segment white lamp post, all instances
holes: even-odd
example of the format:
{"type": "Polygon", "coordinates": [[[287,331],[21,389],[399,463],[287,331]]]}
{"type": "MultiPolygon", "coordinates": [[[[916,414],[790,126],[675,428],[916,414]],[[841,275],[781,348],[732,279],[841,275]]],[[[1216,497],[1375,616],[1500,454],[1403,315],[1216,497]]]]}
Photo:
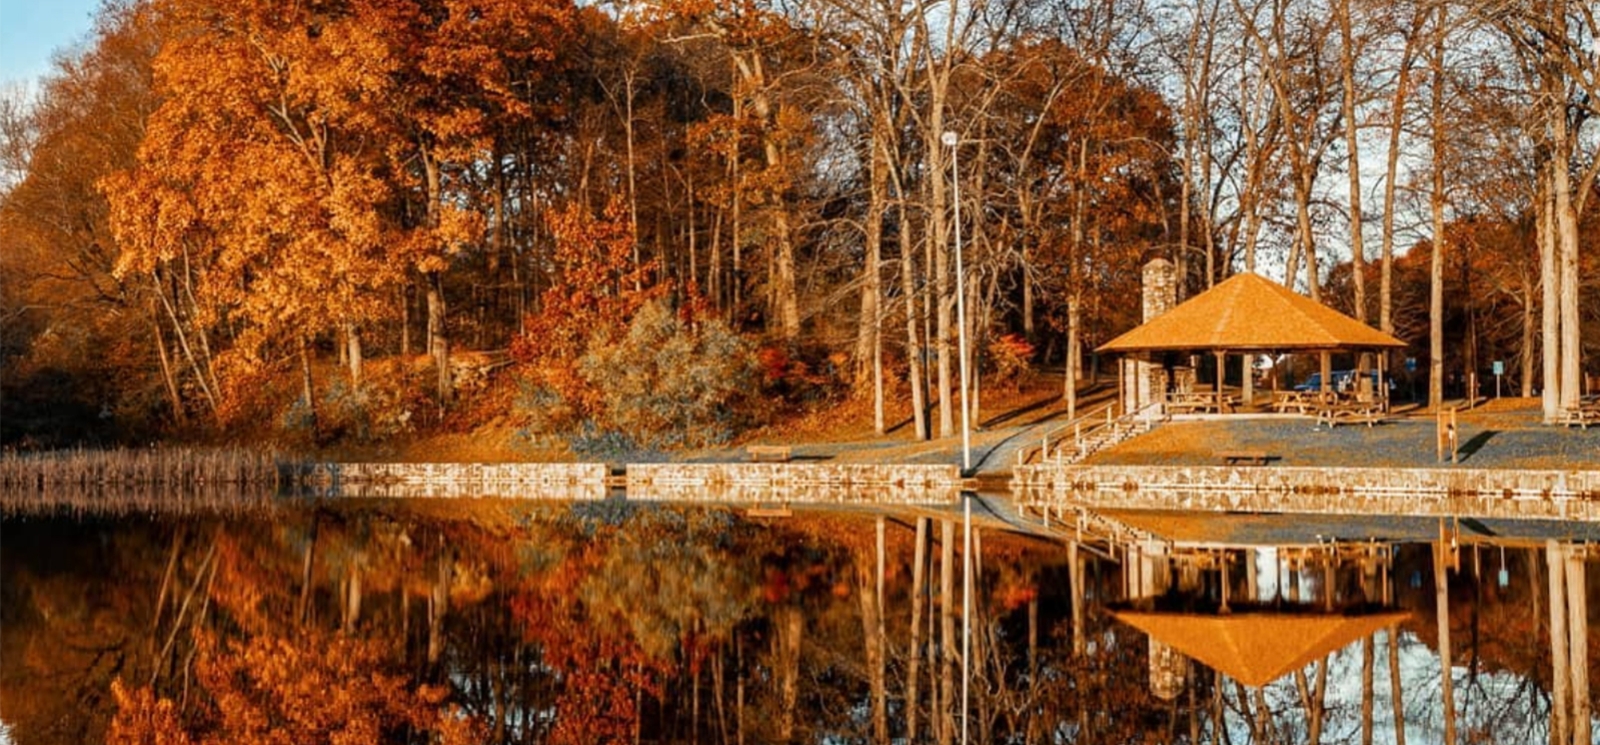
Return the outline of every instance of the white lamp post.
{"type": "Polygon", "coordinates": [[[957,299],[958,343],[960,383],[959,399],[961,414],[963,461],[963,475],[971,471],[970,432],[968,393],[968,359],[964,302],[964,275],[960,218],[960,197],[958,159],[959,136],[953,131],[944,131],[940,141],[951,149],[951,168],[953,188],[957,299]]]}
{"type": "MultiPolygon", "coordinates": [[[[959,136],[951,130],[941,134],[941,142],[951,149],[951,168],[953,188],[957,299],[958,341],[960,381],[960,397],[963,456],[963,476],[971,470],[969,407],[968,400],[968,361],[964,304],[964,273],[962,253],[958,156],[959,136]]],[[[970,672],[969,663],[970,657],[972,570],[971,496],[964,496],[965,542],[963,559],[962,699],[961,703],[962,745],[968,743],[968,725],[970,672]]]]}

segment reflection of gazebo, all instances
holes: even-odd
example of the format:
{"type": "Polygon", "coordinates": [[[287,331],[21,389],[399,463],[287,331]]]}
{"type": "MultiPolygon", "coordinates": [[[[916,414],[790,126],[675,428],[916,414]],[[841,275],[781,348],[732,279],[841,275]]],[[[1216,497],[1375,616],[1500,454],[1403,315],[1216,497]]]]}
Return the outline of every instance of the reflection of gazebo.
{"type": "MultiPolygon", "coordinates": [[[[1249,272],[1238,274],[1098,347],[1097,352],[1116,353],[1158,362],[1167,355],[1185,352],[1210,352],[1218,357],[1217,387],[1220,395],[1224,354],[1359,351],[1405,347],[1402,341],[1263,277],[1249,272]]],[[[1328,385],[1327,359],[1324,355],[1324,385],[1328,385]]]]}
{"type": "Polygon", "coordinates": [[[1126,611],[1114,612],[1116,618],[1146,633],[1151,638],[1248,686],[1257,687],[1265,685],[1349,645],[1380,629],[1390,627],[1409,617],[1407,612],[1384,612],[1356,615],[1297,612],[1245,612],[1230,614],[1126,611]]]}

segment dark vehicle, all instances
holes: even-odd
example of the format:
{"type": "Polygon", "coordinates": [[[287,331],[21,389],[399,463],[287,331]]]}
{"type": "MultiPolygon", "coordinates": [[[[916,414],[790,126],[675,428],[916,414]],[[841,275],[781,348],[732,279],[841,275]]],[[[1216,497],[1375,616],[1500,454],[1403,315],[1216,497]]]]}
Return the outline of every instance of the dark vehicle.
{"type": "MultiPolygon", "coordinates": [[[[1332,391],[1343,392],[1352,390],[1355,386],[1357,371],[1353,370],[1341,370],[1332,372],[1332,391]]],[[[1300,392],[1316,392],[1321,390],[1322,378],[1320,371],[1312,374],[1301,383],[1295,386],[1294,390],[1300,392]]],[[[1372,382],[1372,387],[1374,391],[1378,390],[1378,373],[1375,369],[1367,372],[1372,382]]],[[[1391,377],[1388,381],[1388,387],[1391,392],[1395,389],[1395,382],[1391,377]]]]}

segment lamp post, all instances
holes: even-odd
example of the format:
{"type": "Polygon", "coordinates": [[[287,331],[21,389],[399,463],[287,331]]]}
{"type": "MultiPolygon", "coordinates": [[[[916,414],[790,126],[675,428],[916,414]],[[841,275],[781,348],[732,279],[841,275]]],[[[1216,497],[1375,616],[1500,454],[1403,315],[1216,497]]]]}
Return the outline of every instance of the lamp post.
{"type": "Polygon", "coordinates": [[[953,187],[958,336],[958,349],[960,386],[959,399],[961,414],[963,462],[962,471],[965,476],[971,469],[970,429],[968,397],[968,381],[969,369],[966,330],[964,275],[960,218],[960,196],[958,158],[959,136],[953,131],[944,131],[940,142],[951,149],[951,172],[953,187]]]}
{"type": "MultiPolygon", "coordinates": [[[[945,131],[941,136],[941,143],[951,148],[951,169],[953,189],[957,298],[958,341],[963,462],[962,472],[965,476],[971,469],[969,408],[968,401],[968,361],[964,304],[964,273],[961,238],[958,154],[959,136],[953,131],[945,131]]],[[[961,736],[962,745],[968,742],[970,667],[971,608],[973,587],[972,578],[971,495],[963,495],[965,542],[963,554],[963,594],[961,736]]]]}

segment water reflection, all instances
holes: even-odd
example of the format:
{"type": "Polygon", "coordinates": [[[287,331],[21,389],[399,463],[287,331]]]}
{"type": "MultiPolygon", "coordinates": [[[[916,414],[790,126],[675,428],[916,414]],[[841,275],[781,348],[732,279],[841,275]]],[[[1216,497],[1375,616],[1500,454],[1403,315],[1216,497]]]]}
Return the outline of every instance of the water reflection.
{"type": "MultiPolygon", "coordinates": [[[[153,517],[8,516],[0,545],[0,712],[18,743],[264,741],[268,731],[294,742],[330,741],[341,733],[368,741],[702,743],[956,741],[961,731],[962,534],[958,512],[935,505],[895,509],[747,511],[608,499],[578,502],[490,499],[279,501],[248,513],[153,517]]],[[[1552,720],[1576,737],[1582,718],[1574,658],[1596,656],[1597,556],[1582,549],[1587,533],[1550,544],[1548,523],[1524,534],[1499,524],[1493,537],[1454,525],[1390,526],[1398,539],[1261,516],[1211,517],[1123,513],[1085,516],[1028,531],[989,515],[974,533],[969,729],[973,742],[1216,742],[1358,741],[1364,730],[1389,743],[1399,720],[1410,743],[1443,739],[1443,682],[1452,682],[1459,741],[1548,742],[1552,720]],[[1564,664],[1553,665],[1552,627],[1565,634],[1564,664]],[[1446,678],[1436,650],[1448,645],[1453,666],[1446,678]],[[1447,577],[1442,604],[1435,576],[1447,577]]]]}

